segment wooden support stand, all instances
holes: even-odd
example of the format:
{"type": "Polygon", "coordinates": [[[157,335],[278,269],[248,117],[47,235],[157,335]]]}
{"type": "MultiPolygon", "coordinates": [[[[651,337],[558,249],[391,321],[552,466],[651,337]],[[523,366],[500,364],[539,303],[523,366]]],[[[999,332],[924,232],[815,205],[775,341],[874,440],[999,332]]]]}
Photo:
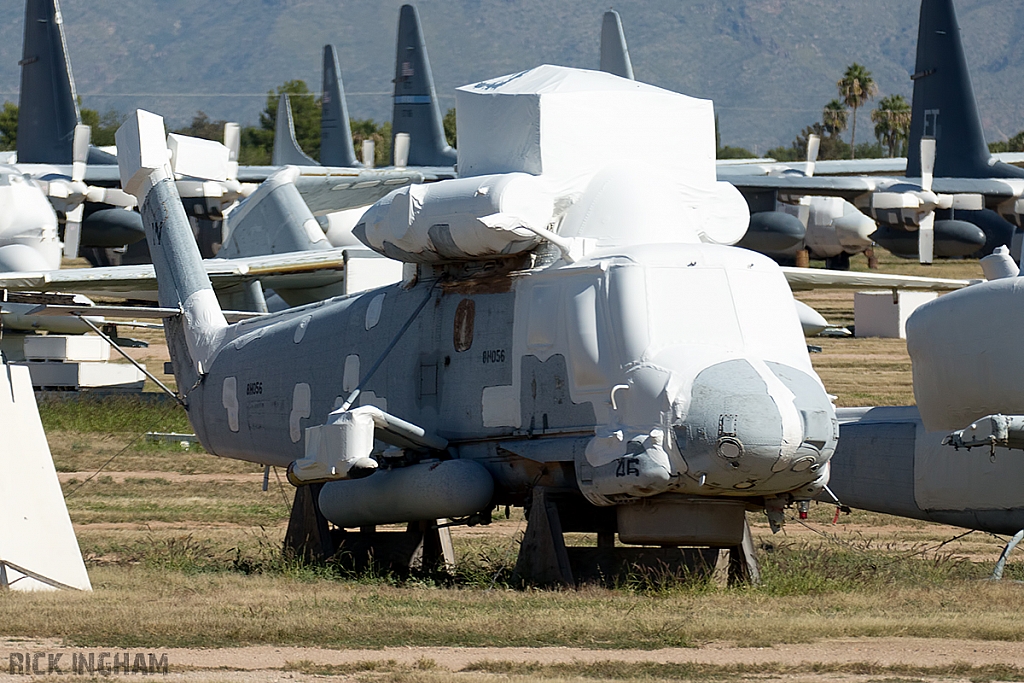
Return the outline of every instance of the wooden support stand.
{"type": "Polygon", "coordinates": [[[565,544],[559,501],[571,498],[573,494],[536,486],[533,491],[527,527],[516,563],[513,581],[518,584],[551,587],[571,587],[594,583],[613,586],[632,581],[659,583],[669,580],[685,580],[710,576],[722,557],[729,584],[758,583],[760,578],[749,527],[745,526],[742,544],[732,548],[627,547],[614,546],[614,532],[606,530],[598,532],[597,547],[570,547],[565,544]]]}
{"type": "Polygon", "coordinates": [[[308,562],[321,563],[331,560],[348,571],[381,571],[403,575],[415,570],[428,572],[449,571],[454,567],[454,551],[449,528],[437,526],[447,521],[441,520],[409,523],[405,531],[379,531],[373,526],[354,531],[333,529],[319,510],[317,502],[322,484],[309,484],[297,488],[284,544],[285,555],[308,562]]]}

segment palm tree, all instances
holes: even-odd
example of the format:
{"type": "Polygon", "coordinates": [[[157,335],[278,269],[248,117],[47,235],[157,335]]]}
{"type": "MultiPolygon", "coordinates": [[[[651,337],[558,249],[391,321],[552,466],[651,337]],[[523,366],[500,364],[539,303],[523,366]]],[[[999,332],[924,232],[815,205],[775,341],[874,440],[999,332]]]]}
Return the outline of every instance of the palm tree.
{"type": "Polygon", "coordinates": [[[848,67],[843,77],[837,83],[841,100],[853,110],[853,118],[851,138],[851,160],[855,157],[856,117],[858,108],[868,100],[872,99],[877,94],[878,90],[870,72],[856,62],[848,67]]]}
{"type": "Polygon", "coordinates": [[[848,111],[845,104],[838,99],[834,99],[824,106],[822,117],[822,121],[823,127],[830,137],[834,138],[841,134],[847,128],[848,122],[848,111]]]}
{"type": "Polygon", "coordinates": [[[880,143],[887,146],[889,151],[889,157],[894,157],[908,137],[911,120],[911,107],[901,95],[889,95],[879,101],[878,107],[871,113],[871,118],[875,124],[875,133],[880,143]]]}

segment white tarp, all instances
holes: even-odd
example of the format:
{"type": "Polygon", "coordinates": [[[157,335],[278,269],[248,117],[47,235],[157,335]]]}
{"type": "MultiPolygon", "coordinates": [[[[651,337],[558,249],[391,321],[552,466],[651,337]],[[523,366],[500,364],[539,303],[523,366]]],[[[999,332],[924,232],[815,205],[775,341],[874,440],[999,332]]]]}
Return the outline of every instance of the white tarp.
{"type": "Polygon", "coordinates": [[[519,171],[563,180],[582,191],[591,176],[608,165],[635,164],[669,171],[674,181],[710,192],[716,180],[714,115],[712,101],[694,98],[601,72],[544,65],[523,72],[461,87],[456,90],[459,172],[460,177],[519,171]]]}
{"type": "Polygon", "coordinates": [[[995,413],[1024,415],[1024,365],[1020,357],[1020,345],[1024,332],[1024,279],[1017,277],[981,283],[942,296],[919,307],[906,322],[907,345],[912,361],[915,399],[925,426],[929,430],[954,430],[966,428],[973,420],[995,413]]]}
{"type": "Polygon", "coordinates": [[[69,516],[39,416],[27,367],[0,364],[0,566],[0,579],[13,590],[54,590],[57,586],[25,575],[12,567],[14,565],[57,584],[90,591],[91,586],[69,516]]]}
{"type": "Polygon", "coordinates": [[[407,186],[394,191],[367,210],[352,233],[369,247],[389,257],[409,262],[433,262],[468,260],[513,254],[532,249],[541,239],[527,227],[543,230],[548,226],[554,212],[553,201],[541,180],[528,174],[510,173],[498,175],[462,178],[427,184],[407,186]]]}

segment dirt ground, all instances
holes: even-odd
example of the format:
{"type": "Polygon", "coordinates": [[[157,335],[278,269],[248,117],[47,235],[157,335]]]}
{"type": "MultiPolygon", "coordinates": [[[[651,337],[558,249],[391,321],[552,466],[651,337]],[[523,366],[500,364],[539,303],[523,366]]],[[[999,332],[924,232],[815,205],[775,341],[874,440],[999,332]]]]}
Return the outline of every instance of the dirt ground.
{"type": "MultiPolygon", "coordinates": [[[[771,676],[785,681],[822,680],[820,676],[799,669],[819,665],[850,665],[851,673],[831,672],[826,679],[834,681],[876,680],[857,673],[854,665],[874,665],[880,667],[917,667],[927,670],[958,664],[976,667],[997,665],[1018,666],[1024,661],[1024,643],[941,639],[897,638],[857,638],[752,648],[714,642],[691,648],[648,650],[596,650],[572,648],[465,648],[431,647],[386,648],[378,650],[334,650],[310,648],[265,646],[212,649],[155,649],[156,655],[166,654],[171,678],[186,681],[214,680],[237,681],[306,680],[323,677],[286,670],[301,662],[306,669],[378,662],[385,666],[414,667],[430,659],[433,670],[455,673],[482,662],[500,662],[556,664],[617,662],[628,663],[690,663],[723,666],[743,665],[752,667],[772,665],[796,669],[793,673],[771,676]]],[[[63,661],[69,661],[73,652],[54,640],[24,641],[0,640],[0,655],[11,652],[64,653],[63,661]]],[[[0,669],[0,682],[26,679],[0,669]]],[[[74,650],[80,652],[102,652],[103,648],[74,650]]]]}

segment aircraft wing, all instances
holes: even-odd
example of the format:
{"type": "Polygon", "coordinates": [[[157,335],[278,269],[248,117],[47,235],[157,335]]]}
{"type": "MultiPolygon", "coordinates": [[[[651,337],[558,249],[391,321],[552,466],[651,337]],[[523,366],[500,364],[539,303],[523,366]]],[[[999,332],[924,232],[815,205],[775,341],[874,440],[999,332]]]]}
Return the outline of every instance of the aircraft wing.
{"type": "Polygon", "coordinates": [[[990,156],[997,161],[1018,166],[1024,165],[1024,153],[1018,152],[1008,152],[1004,153],[994,153],[990,156]]]}
{"type": "Polygon", "coordinates": [[[989,200],[1003,200],[1024,195],[1024,179],[1001,178],[941,178],[935,177],[932,188],[936,193],[947,194],[982,194],[989,200]]]}
{"type": "MultiPolygon", "coordinates": [[[[90,164],[86,168],[83,180],[86,184],[101,187],[120,187],[120,178],[117,164],[110,165],[90,164]]],[[[28,163],[16,163],[15,165],[21,173],[28,174],[35,178],[44,178],[48,176],[72,177],[73,169],[71,164],[63,165],[28,163]]]]}
{"type": "MultiPolygon", "coordinates": [[[[718,179],[732,184],[741,190],[747,189],[776,190],[782,193],[797,195],[838,196],[851,201],[858,196],[881,189],[882,185],[877,178],[864,176],[835,176],[827,177],[795,175],[776,176],[733,174],[722,168],[718,168],[718,179]]],[[[741,166],[732,168],[747,168],[741,166]]],[[[893,179],[886,179],[891,183],[893,179]]]]}
{"type": "MultiPolygon", "coordinates": [[[[882,158],[878,159],[832,160],[816,161],[814,173],[819,176],[873,175],[884,175],[891,176],[905,174],[907,158],[882,158]]],[[[731,181],[732,175],[752,176],[791,171],[805,172],[806,162],[780,162],[769,159],[750,159],[748,160],[719,160],[717,164],[719,179],[731,181]]]]}
{"type": "MultiPolygon", "coordinates": [[[[329,250],[297,252],[266,256],[231,259],[208,259],[203,262],[215,290],[225,289],[259,279],[265,288],[312,289],[342,282],[345,276],[346,265],[354,259],[371,259],[389,267],[393,262],[365,249],[349,248],[338,248],[329,250]]],[[[16,291],[56,291],[148,301],[156,301],[157,285],[153,265],[146,265],[69,269],[30,273],[16,273],[0,274],[0,288],[16,291]]]]}
{"type": "MultiPolygon", "coordinates": [[[[775,190],[782,194],[798,196],[828,196],[841,197],[851,202],[859,196],[875,192],[891,192],[918,191],[922,179],[876,176],[814,176],[792,175],[772,176],[732,174],[725,169],[720,168],[718,174],[719,180],[727,181],[741,190],[775,190]]],[[[1024,197],[1024,179],[1010,178],[934,178],[932,188],[935,193],[946,195],[958,195],[979,194],[983,196],[988,207],[995,209],[1005,200],[1024,197]]]]}
{"type": "Polygon", "coordinates": [[[828,288],[837,289],[878,290],[884,289],[903,290],[950,291],[969,286],[974,281],[876,273],[868,273],[811,268],[783,267],[782,269],[792,290],[799,291],[828,288]]]}
{"type": "MultiPolygon", "coordinates": [[[[295,182],[295,186],[313,214],[318,216],[337,211],[362,206],[368,206],[398,187],[456,177],[453,167],[431,167],[366,169],[343,167],[299,166],[300,175],[295,182]]],[[[238,168],[238,181],[260,183],[282,167],[274,166],[246,166],[238,168]]]]}
{"type": "MultiPolygon", "coordinates": [[[[322,215],[336,211],[372,204],[395,188],[405,185],[456,177],[453,169],[444,167],[366,169],[342,167],[299,166],[300,176],[294,183],[314,215],[322,215]]],[[[90,164],[86,169],[84,180],[85,184],[101,187],[120,187],[120,178],[117,165],[90,164]]],[[[71,177],[72,169],[71,165],[16,164],[18,171],[38,177],[52,175],[71,177]]],[[[239,166],[237,179],[241,182],[261,183],[283,167],[277,166],[239,166]]]]}
{"type": "Polygon", "coordinates": [[[351,208],[370,205],[397,188],[409,184],[418,184],[424,182],[424,176],[419,172],[407,170],[383,170],[335,169],[323,167],[303,167],[294,185],[313,214],[320,215],[351,208]]]}

